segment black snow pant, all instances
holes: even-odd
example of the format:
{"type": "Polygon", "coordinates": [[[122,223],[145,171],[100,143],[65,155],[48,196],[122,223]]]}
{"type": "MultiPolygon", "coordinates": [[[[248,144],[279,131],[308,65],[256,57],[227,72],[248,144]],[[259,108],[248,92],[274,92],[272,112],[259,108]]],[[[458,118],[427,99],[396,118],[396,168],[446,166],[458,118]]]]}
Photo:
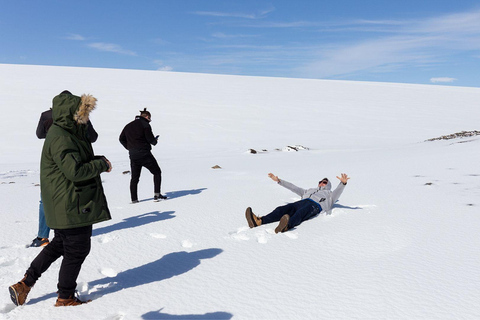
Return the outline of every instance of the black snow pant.
{"type": "Polygon", "coordinates": [[[67,299],[73,296],[77,285],[76,281],[83,263],[90,251],[91,245],[92,225],[89,226],[69,229],[54,229],[54,237],[50,243],[42,250],[32,262],[26,274],[25,284],[31,287],[50,266],[54,262],[61,256],[63,257],[59,273],[58,286],[58,298],[67,299]]]}
{"type": "Polygon", "coordinates": [[[153,174],[154,186],[154,194],[160,194],[161,186],[161,170],[156,160],[149,150],[148,152],[136,153],[130,153],[131,174],[130,189],[131,196],[131,200],[134,201],[138,200],[138,185],[140,178],[141,171],[142,167],[146,168],[153,174]]]}
{"type": "Polygon", "coordinates": [[[308,199],[304,199],[299,201],[282,206],[278,207],[269,214],[263,217],[262,218],[262,224],[266,224],[279,221],[283,215],[288,214],[290,217],[288,227],[290,229],[315,216],[322,210],[319,204],[312,200],[308,199]]]}

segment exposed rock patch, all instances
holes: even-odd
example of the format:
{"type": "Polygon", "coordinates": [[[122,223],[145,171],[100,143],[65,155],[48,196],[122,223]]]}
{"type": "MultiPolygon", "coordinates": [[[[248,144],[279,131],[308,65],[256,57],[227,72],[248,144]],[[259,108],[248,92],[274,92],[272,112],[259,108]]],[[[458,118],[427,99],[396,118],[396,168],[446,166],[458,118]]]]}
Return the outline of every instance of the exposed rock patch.
{"type": "Polygon", "coordinates": [[[432,138],[425,141],[448,140],[459,138],[473,137],[474,136],[480,135],[480,131],[473,130],[475,131],[463,131],[456,133],[448,135],[440,136],[442,137],[432,138]]]}
{"type": "MultiPolygon", "coordinates": [[[[276,151],[293,152],[297,152],[303,150],[308,150],[310,149],[301,145],[289,145],[281,149],[277,148],[273,149],[276,151]]],[[[254,149],[249,149],[247,152],[252,154],[265,153],[269,151],[265,149],[263,149],[260,151],[258,151],[254,149]]]]}

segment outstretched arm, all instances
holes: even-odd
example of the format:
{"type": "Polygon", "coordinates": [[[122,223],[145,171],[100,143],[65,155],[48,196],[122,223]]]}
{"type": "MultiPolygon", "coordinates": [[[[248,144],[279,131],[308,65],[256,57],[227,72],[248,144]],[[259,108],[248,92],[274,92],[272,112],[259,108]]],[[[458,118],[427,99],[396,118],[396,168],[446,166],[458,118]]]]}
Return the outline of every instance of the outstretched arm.
{"type": "Polygon", "coordinates": [[[346,185],[348,180],[351,179],[347,176],[348,175],[343,173],[342,172],[341,177],[336,177],[342,182],[337,187],[332,193],[332,205],[338,200],[344,189],[346,185]]]}
{"type": "Polygon", "coordinates": [[[273,173],[269,173],[268,175],[272,180],[276,182],[280,185],[288,189],[298,195],[302,197],[305,192],[305,190],[299,187],[298,187],[291,183],[284,180],[280,180],[277,175],[276,177],[273,173]]]}
{"type": "Polygon", "coordinates": [[[351,178],[346,175],[348,174],[342,173],[340,178],[339,176],[335,177],[340,180],[344,185],[346,185],[348,180],[351,178]]]}
{"type": "Polygon", "coordinates": [[[280,183],[280,179],[272,173],[269,173],[268,176],[274,181],[278,183],[279,181],[280,183]]]}

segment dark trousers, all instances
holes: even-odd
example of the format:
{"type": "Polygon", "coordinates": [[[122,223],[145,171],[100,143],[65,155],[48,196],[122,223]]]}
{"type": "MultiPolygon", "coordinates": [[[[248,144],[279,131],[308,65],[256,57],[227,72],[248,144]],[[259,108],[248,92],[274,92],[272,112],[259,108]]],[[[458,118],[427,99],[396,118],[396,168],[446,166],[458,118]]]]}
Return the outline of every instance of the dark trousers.
{"type": "Polygon", "coordinates": [[[59,273],[58,288],[59,298],[68,299],[74,294],[77,285],[76,281],[83,263],[90,251],[91,245],[92,226],[83,227],[70,229],[54,230],[54,237],[50,243],[42,250],[32,262],[26,274],[25,284],[31,287],[50,266],[54,262],[61,256],[63,257],[59,273]]]}
{"type": "Polygon", "coordinates": [[[138,200],[138,185],[140,178],[141,171],[142,167],[146,168],[153,174],[154,184],[154,194],[160,193],[161,185],[161,170],[156,160],[152,154],[149,152],[142,155],[138,154],[130,154],[131,174],[130,188],[131,198],[132,201],[138,200]]]}
{"type": "Polygon", "coordinates": [[[318,214],[321,210],[321,206],[312,200],[305,199],[299,201],[282,206],[278,207],[270,213],[262,218],[262,224],[266,224],[280,221],[281,217],[287,213],[290,217],[288,227],[290,229],[313,217],[318,214]]]}

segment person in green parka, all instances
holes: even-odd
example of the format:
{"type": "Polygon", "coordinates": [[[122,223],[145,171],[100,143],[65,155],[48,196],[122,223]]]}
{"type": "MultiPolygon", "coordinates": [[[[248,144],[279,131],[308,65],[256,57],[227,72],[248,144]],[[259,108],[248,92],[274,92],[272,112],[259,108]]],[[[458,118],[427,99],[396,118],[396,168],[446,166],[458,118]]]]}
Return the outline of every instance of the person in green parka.
{"type": "Polygon", "coordinates": [[[77,278],[83,263],[90,251],[92,230],[92,224],[112,219],[110,214],[99,174],[112,171],[112,164],[103,156],[95,156],[90,142],[87,137],[87,125],[90,113],[96,106],[97,99],[90,95],[76,96],[65,90],[53,99],[52,115],[53,123],[47,134],[42,151],[40,171],[41,191],[44,206],[47,225],[54,230],[54,238],[39,254],[32,262],[23,279],[19,282],[9,287],[11,298],[16,305],[23,305],[30,290],[43,273],[62,255],[63,258],[59,273],[58,288],[58,296],[55,306],[79,305],[85,303],[74,296],[77,278]]]}

